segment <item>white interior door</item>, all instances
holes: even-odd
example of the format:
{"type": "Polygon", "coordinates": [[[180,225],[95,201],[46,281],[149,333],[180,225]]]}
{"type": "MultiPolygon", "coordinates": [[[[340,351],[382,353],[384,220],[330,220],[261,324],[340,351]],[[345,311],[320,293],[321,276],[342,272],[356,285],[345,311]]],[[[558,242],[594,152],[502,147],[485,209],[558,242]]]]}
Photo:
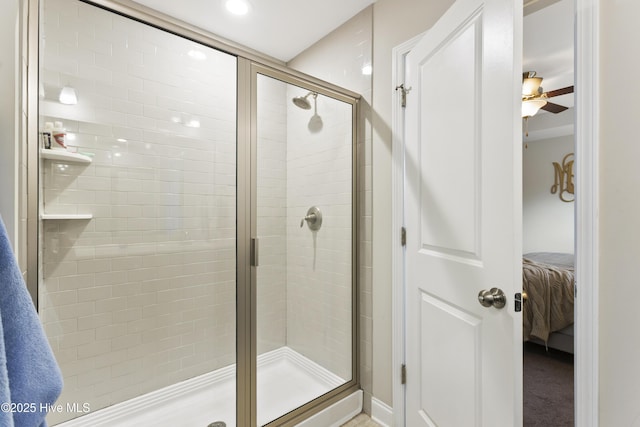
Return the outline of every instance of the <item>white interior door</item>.
{"type": "Polygon", "coordinates": [[[406,256],[406,356],[407,371],[406,394],[406,425],[410,427],[427,426],[482,426],[489,427],[522,425],[522,370],[521,313],[515,310],[514,295],[521,290],[521,146],[520,100],[522,3],[518,0],[457,0],[445,14],[407,56],[406,87],[410,88],[406,110],[406,184],[405,195],[407,239],[406,256]],[[503,290],[506,305],[502,308],[485,307],[479,303],[479,292],[493,288],[503,290]]]}

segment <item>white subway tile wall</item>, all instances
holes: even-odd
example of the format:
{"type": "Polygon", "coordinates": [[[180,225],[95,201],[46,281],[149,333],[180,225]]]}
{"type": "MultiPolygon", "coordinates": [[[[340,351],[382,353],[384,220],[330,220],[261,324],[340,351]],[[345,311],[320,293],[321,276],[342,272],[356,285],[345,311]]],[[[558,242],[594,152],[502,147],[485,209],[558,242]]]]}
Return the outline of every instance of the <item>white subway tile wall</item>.
{"type": "MultiPolygon", "coordinates": [[[[317,98],[317,110],[301,110],[290,101],[287,105],[287,297],[287,340],[288,346],[346,380],[352,379],[352,333],[353,317],[352,234],[353,158],[352,105],[320,95],[317,98]],[[300,228],[300,222],[312,205],[318,207],[322,214],[322,227],[316,231],[310,230],[305,223],[300,228]],[[318,116],[323,124],[319,131],[313,126],[318,122],[318,116]]],[[[305,94],[299,88],[290,87],[289,98],[305,94]]]]}
{"type": "Polygon", "coordinates": [[[277,80],[258,75],[257,118],[257,213],[257,234],[260,246],[260,265],[257,269],[257,332],[258,354],[262,354],[287,345],[287,241],[286,236],[287,214],[287,129],[286,84],[277,80]]]}
{"type": "Polygon", "coordinates": [[[372,98],[372,74],[363,72],[363,68],[372,65],[373,6],[370,6],[293,59],[287,65],[298,70],[349,89],[361,95],[358,122],[358,157],[359,243],[358,277],[359,283],[360,362],[360,384],[365,393],[363,402],[365,411],[370,412],[372,388],[372,364],[373,356],[372,333],[373,318],[372,299],[372,140],[371,110],[372,98]]]}
{"type": "MultiPolygon", "coordinates": [[[[42,277],[40,285],[40,313],[46,332],[64,375],[65,386],[59,403],[88,402],[93,411],[156,389],[235,363],[236,329],[235,325],[236,123],[236,58],[91,6],[72,0],[45,0],[43,9],[41,79],[44,91],[40,104],[41,122],[62,120],[71,149],[92,156],[91,165],[41,159],[41,210],[50,214],[92,213],[92,220],[44,220],[42,224],[42,277]],[[57,98],[62,86],[71,86],[77,91],[78,105],[61,105],[57,98]]],[[[82,414],[62,412],[49,415],[50,425],[82,414]]]]}
{"type": "MultiPolygon", "coordinates": [[[[43,12],[41,80],[45,93],[40,102],[41,121],[63,121],[71,149],[92,156],[91,165],[41,159],[41,211],[60,214],[91,213],[92,220],[43,220],[40,314],[66,380],[61,402],[89,402],[93,411],[235,362],[235,239],[236,233],[235,58],[74,0],[45,0],[43,12]],[[72,86],[78,94],[78,105],[61,105],[57,99],[61,87],[72,86]]],[[[261,76],[258,103],[258,234],[261,246],[261,262],[258,271],[258,350],[259,354],[287,345],[347,380],[352,378],[352,159],[351,106],[319,95],[317,110],[323,125],[319,132],[310,132],[308,125],[315,110],[299,110],[289,100],[307,92],[261,76]],[[313,204],[321,209],[324,223],[318,233],[300,226],[300,220],[313,204]]],[[[50,414],[51,425],[82,414],[50,414]]]]}
{"type": "MultiPolygon", "coordinates": [[[[352,379],[352,253],[352,171],[353,167],[352,106],[321,95],[317,97],[317,117],[315,109],[303,110],[291,103],[291,98],[307,95],[306,90],[259,74],[258,79],[258,126],[257,214],[261,261],[258,270],[258,347],[259,354],[285,344],[346,380],[352,379]],[[301,221],[311,206],[317,206],[324,216],[321,230],[312,231],[301,221]],[[322,127],[312,127],[319,117],[322,127]]],[[[314,105],[312,96],[307,99],[314,105]]]]}

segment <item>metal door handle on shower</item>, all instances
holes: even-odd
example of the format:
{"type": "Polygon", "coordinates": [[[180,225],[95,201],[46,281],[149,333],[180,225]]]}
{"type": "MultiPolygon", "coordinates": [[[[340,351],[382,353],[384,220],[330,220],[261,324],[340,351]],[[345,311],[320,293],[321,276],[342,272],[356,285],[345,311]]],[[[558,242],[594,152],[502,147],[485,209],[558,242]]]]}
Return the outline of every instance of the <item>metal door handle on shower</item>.
{"type": "Polygon", "coordinates": [[[319,230],[322,224],[322,214],[320,210],[315,206],[311,206],[308,210],[306,214],[302,219],[300,223],[300,228],[302,228],[306,220],[309,227],[313,231],[319,230]]]}

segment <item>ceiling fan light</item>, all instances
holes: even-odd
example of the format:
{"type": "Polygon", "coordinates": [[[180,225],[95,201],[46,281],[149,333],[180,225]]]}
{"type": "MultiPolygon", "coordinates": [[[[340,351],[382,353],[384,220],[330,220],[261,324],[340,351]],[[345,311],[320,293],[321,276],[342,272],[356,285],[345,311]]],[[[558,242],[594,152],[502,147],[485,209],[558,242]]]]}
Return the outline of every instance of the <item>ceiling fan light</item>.
{"type": "Polygon", "coordinates": [[[530,77],[523,79],[522,94],[524,96],[534,96],[539,94],[540,90],[540,86],[543,79],[539,77],[530,77]]]}
{"type": "Polygon", "coordinates": [[[522,103],[522,117],[529,117],[533,116],[543,107],[547,104],[547,101],[543,99],[532,99],[528,100],[524,100],[522,103]]]}

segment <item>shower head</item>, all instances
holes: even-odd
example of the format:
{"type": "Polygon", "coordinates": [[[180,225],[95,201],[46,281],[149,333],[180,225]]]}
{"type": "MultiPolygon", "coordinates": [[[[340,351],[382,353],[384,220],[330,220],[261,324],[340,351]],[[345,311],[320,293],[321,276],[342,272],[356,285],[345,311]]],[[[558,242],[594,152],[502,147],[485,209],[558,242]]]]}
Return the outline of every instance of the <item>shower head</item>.
{"type": "Polygon", "coordinates": [[[316,98],[318,94],[314,92],[310,92],[303,96],[293,97],[292,102],[298,107],[307,110],[311,109],[311,105],[307,98],[311,95],[315,98],[316,98]]]}
{"type": "Polygon", "coordinates": [[[311,105],[307,99],[307,98],[309,94],[308,95],[295,97],[291,100],[297,107],[307,110],[311,108],[311,105]]]}

